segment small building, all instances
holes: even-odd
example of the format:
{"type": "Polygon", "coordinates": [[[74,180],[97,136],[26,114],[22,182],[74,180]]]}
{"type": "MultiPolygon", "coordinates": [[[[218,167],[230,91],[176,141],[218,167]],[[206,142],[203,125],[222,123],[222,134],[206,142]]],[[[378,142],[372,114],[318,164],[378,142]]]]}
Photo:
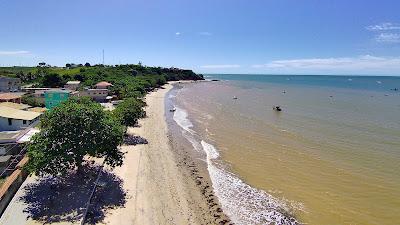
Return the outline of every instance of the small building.
{"type": "Polygon", "coordinates": [[[30,126],[34,126],[39,120],[41,113],[29,111],[21,110],[3,106],[0,106],[0,131],[14,131],[24,129],[30,126]]]}
{"type": "Polygon", "coordinates": [[[57,89],[53,89],[51,90],[45,91],[44,95],[45,99],[45,105],[47,109],[51,109],[56,106],[65,101],[68,100],[69,97],[73,95],[73,91],[69,90],[57,89]]]}
{"type": "Polygon", "coordinates": [[[84,91],[80,92],[80,96],[86,96],[91,97],[94,101],[99,102],[105,102],[107,99],[108,93],[108,89],[85,89],[84,91]]]}
{"type": "Polygon", "coordinates": [[[0,106],[10,107],[11,108],[22,110],[29,110],[27,109],[31,108],[31,106],[26,104],[21,104],[10,102],[2,102],[1,101],[0,106]]]}
{"type": "Polygon", "coordinates": [[[0,102],[6,102],[21,103],[21,95],[13,93],[7,92],[9,93],[0,93],[0,102]]]}
{"type": "Polygon", "coordinates": [[[100,82],[95,85],[96,89],[107,89],[111,87],[112,86],[113,86],[112,84],[104,81],[100,82]]]}
{"type": "Polygon", "coordinates": [[[79,87],[81,82],[79,81],[68,81],[64,87],[66,89],[73,90],[77,90],[79,87]]]}
{"type": "Polygon", "coordinates": [[[19,78],[5,77],[0,77],[0,92],[19,92],[21,89],[21,81],[19,78]]]}

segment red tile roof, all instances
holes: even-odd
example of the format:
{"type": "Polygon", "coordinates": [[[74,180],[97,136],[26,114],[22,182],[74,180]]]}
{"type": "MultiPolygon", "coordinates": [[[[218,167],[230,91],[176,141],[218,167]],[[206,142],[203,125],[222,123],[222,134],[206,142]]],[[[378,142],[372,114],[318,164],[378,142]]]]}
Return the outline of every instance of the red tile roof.
{"type": "Polygon", "coordinates": [[[112,84],[104,81],[97,83],[96,86],[112,86],[112,84]]]}
{"type": "Polygon", "coordinates": [[[0,99],[3,100],[8,100],[17,99],[21,97],[22,96],[11,93],[0,93],[0,99]]]}

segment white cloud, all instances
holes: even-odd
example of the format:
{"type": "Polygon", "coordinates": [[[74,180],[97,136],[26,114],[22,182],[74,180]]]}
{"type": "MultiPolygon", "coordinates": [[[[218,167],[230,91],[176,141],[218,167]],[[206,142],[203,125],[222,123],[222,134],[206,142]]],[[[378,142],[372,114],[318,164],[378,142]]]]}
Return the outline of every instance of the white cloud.
{"type": "Polygon", "coordinates": [[[28,51],[0,51],[0,56],[6,56],[19,55],[23,55],[30,54],[30,52],[28,51]]]}
{"type": "Polygon", "coordinates": [[[178,36],[182,34],[180,32],[176,32],[175,35],[178,36]]]}
{"type": "Polygon", "coordinates": [[[394,33],[381,33],[375,37],[375,39],[377,42],[390,43],[400,43],[400,34],[394,33]]]}
{"type": "Polygon", "coordinates": [[[339,71],[365,71],[369,70],[400,71],[400,57],[378,57],[367,55],[363,56],[355,57],[327,58],[316,58],[302,59],[282,60],[278,60],[272,61],[268,63],[259,65],[253,65],[252,68],[262,68],[280,70],[290,70],[294,69],[312,71],[312,70],[339,71]]]}
{"type": "Polygon", "coordinates": [[[223,69],[238,68],[242,66],[235,64],[223,64],[221,65],[205,65],[201,66],[201,68],[210,69],[223,69]]]}
{"type": "Polygon", "coordinates": [[[204,36],[210,36],[213,34],[209,32],[200,32],[197,34],[204,36]]]}
{"type": "Polygon", "coordinates": [[[372,31],[381,31],[396,30],[400,30],[400,26],[399,24],[389,23],[391,22],[386,22],[384,23],[383,23],[375,25],[367,26],[366,29],[372,31]]]}

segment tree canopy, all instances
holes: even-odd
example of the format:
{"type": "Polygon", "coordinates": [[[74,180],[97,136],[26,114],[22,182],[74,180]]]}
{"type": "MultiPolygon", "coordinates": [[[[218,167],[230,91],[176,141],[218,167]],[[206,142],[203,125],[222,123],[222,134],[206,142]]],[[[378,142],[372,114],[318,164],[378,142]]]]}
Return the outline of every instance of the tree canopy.
{"type": "Polygon", "coordinates": [[[42,82],[44,87],[53,87],[51,88],[57,87],[61,87],[66,83],[63,81],[63,77],[58,74],[54,73],[46,73],[43,78],[42,82]]]}
{"type": "Polygon", "coordinates": [[[174,68],[150,67],[139,64],[133,64],[109,66],[105,65],[90,65],[85,63],[85,66],[78,64],[72,67],[73,63],[68,63],[69,68],[53,67],[0,67],[0,76],[20,77],[24,84],[34,84],[34,87],[62,87],[67,81],[78,80],[82,82],[81,86],[86,87],[90,87],[101,81],[107,81],[114,85],[110,94],[115,95],[121,99],[131,97],[143,96],[148,91],[162,85],[167,81],[184,80],[202,80],[203,76],[190,70],[174,68]]]}
{"type": "Polygon", "coordinates": [[[145,105],[145,103],[139,99],[133,98],[127,98],[118,105],[114,111],[113,109],[113,113],[116,117],[121,123],[122,124],[126,126],[134,126],[138,123],[138,119],[145,117],[146,114],[143,108],[145,105]]]}
{"type": "Polygon", "coordinates": [[[54,108],[50,111],[46,112],[41,120],[41,131],[32,137],[31,142],[28,147],[28,155],[30,159],[27,167],[28,171],[40,175],[52,174],[53,175],[61,175],[65,174],[69,171],[81,168],[84,161],[84,156],[105,157],[105,163],[113,167],[121,165],[123,158],[123,154],[118,147],[122,142],[123,138],[123,127],[110,112],[106,112],[99,104],[94,102],[87,98],[72,98],[67,101],[54,108]]]}

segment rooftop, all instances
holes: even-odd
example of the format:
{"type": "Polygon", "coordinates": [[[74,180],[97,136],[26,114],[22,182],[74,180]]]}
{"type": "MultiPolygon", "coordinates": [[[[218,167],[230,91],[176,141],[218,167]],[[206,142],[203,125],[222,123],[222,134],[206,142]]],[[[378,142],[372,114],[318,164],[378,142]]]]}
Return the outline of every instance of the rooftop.
{"type": "Polygon", "coordinates": [[[17,131],[1,131],[0,134],[0,143],[2,143],[2,141],[6,141],[8,140],[15,139],[21,132],[21,130],[17,131]]]}
{"type": "Polygon", "coordinates": [[[104,81],[97,83],[96,86],[112,86],[112,84],[104,81]]]}
{"type": "Polygon", "coordinates": [[[40,116],[41,114],[41,113],[29,111],[26,111],[12,108],[3,106],[0,106],[0,117],[23,120],[32,120],[40,116]]]}
{"type": "Polygon", "coordinates": [[[66,93],[70,93],[74,91],[67,89],[49,89],[51,90],[46,90],[47,93],[61,93],[59,92],[66,93]]]}
{"type": "Polygon", "coordinates": [[[31,108],[31,106],[26,104],[21,104],[10,102],[2,102],[1,101],[0,106],[3,106],[8,107],[16,109],[23,110],[30,108],[31,108]]]}
{"type": "Polygon", "coordinates": [[[79,84],[82,82],[80,81],[69,81],[65,84],[79,84]]]}
{"type": "Polygon", "coordinates": [[[21,97],[20,95],[14,93],[10,93],[6,92],[8,93],[0,93],[0,99],[4,100],[8,100],[17,99],[21,97]]]}

